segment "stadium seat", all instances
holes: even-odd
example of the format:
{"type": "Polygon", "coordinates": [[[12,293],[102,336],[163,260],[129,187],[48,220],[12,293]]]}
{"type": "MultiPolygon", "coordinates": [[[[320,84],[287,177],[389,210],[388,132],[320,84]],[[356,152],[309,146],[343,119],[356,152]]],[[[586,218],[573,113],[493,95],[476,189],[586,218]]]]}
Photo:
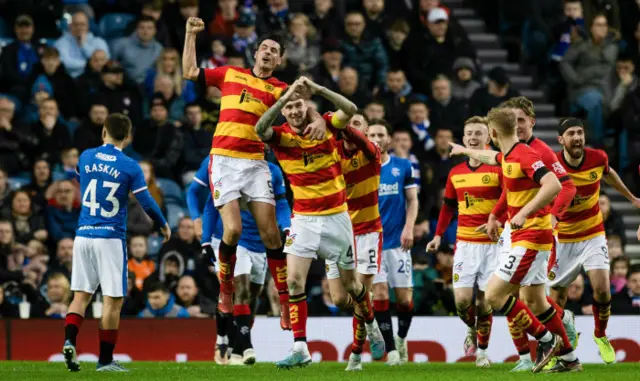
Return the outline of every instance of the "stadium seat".
{"type": "Polygon", "coordinates": [[[10,37],[12,36],[11,28],[8,25],[4,17],[0,17],[0,36],[1,38],[10,37]]]}
{"type": "Polygon", "coordinates": [[[109,14],[105,14],[100,20],[98,26],[98,34],[104,38],[108,40],[124,37],[125,35],[124,33],[127,26],[133,21],[135,17],[133,15],[125,13],[111,13],[109,14]]]}
{"type": "Polygon", "coordinates": [[[167,221],[169,225],[172,230],[176,229],[181,218],[186,215],[184,208],[180,205],[173,203],[166,203],[165,206],[167,214],[167,221]]]}
{"type": "Polygon", "coordinates": [[[10,189],[15,190],[16,190],[27,184],[31,182],[30,178],[26,177],[9,177],[8,182],[10,189]]]}
{"type": "Polygon", "coordinates": [[[159,178],[156,180],[158,186],[162,191],[164,195],[165,203],[179,205],[181,208],[184,204],[184,199],[182,190],[179,185],[170,179],[163,178],[159,178]]]}
{"type": "Polygon", "coordinates": [[[156,259],[157,256],[161,249],[162,245],[163,237],[159,236],[149,236],[148,239],[148,254],[152,259],[156,259]]]}

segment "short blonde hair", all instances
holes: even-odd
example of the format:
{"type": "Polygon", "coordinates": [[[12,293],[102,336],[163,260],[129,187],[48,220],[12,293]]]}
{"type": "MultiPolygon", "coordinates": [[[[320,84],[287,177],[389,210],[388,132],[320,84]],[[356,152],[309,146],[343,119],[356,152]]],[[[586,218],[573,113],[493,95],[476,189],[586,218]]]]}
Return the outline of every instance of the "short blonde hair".
{"type": "Polygon", "coordinates": [[[509,99],[501,104],[500,104],[499,108],[506,108],[519,109],[523,111],[526,115],[532,118],[535,118],[535,111],[533,103],[531,100],[523,96],[514,97],[509,99]]]}
{"type": "Polygon", "coordinates": [[[465,126],[469,124],[483,124],[488,126],[488,121],[487,117],[475,116],[473,116],[464,121],[464,126],[465,126]]]}
{"type": "Polygon", "coordinates": [[[514,112],[507,108],[492,108],[487,115],[487,120],[488,124],[491,124],[491,128],[493,128],[497,130],[499,134],[507,136],[514,135],[516,131],[517,120],[514,112]]]}

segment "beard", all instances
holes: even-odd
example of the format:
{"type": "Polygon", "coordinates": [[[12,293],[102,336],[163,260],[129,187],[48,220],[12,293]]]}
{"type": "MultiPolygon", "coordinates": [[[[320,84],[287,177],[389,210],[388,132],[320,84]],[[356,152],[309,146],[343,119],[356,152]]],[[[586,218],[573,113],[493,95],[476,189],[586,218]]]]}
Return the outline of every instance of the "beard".
{"type": "Polygon", "coordinates": [[[578,159],[582,158],[584,154],[584,147],[585,146],[581,145],[579,146],[575,146],[565,147],[566,152],[568,153],[570,157],[577,160],[578,159]]]}

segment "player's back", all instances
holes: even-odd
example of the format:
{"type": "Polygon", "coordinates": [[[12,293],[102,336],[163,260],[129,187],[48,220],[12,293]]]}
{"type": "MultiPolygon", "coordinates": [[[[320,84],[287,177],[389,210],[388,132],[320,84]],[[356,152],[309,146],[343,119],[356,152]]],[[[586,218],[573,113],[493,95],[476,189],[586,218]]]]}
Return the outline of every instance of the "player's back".
{"type": "Polygon", "coordinates": [[[383,226],[383,250],[395,248],[400,246],[400,238],[405,224],[406,216],[406,204],[405,189],[417,187],[412,166],[409,160],[390,155],[388,160],[382,164],[380,179],[378,204],[383,226]]]}
{"type": "Polygon", "coordinates": [[[353,224],[354,235],[366,234],[372,232],[378,232],[382,231],[382,227],[378,204],[378,192],[380,181],[381,159],[379,150],[377,150],[375,159],[370,160],[362,150],[358,150],[354,152],[347,152],[345,148],[341,146],[341,163],[346,185],[348,211],[353,224]]]}
{"type": "Polygon", "coordinates": [[[127,216],[127,208],[130,190],[135,193],[146,190],[146,184],[139,165],[114,146],[106,144],[97,148],[85,150],[79,158],[78,169],[82,199],[82,206],[76,235],[84,237],[109,238],[126,238],[127,216]]]}

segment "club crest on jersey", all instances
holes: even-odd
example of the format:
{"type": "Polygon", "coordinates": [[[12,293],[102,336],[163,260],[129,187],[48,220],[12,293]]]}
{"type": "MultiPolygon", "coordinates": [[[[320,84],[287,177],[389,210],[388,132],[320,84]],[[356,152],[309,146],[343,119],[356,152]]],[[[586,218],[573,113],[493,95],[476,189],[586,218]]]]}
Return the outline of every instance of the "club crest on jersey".
{"type": "Polygon", "coordinates": [[[400,169],[396,167],[393,167],[391,172],[394,177],[396,177],[400,176],[400,169]]]}
{"type": "Polygon", "coordinates": [[[459,281],[459,276],[456,272],[453,276],[453,281],[454,283],[459,281]]]}
{"type": "Polygon", "coordinates": [[[511,175],[512,171],[512,167],[513,166],[509,165],[507,167],[507,174],[510,175],[511,175]]]}
{"type": "Polygon", "coordinates": [[[275,88],[270,84],[265,84],[265,88],[268,92],[272,92],[275,88]]]}
{"type": "MultiPolygon", "coordinates": [[[[285,242],[285,246],[289,247],[290,246],[292,245],[294,240],[296,236],[296,234],[292,234],[288,236],[285,242]]],[[[328,269],[328,266],[327,267],[328,269]]]]}
{"type": "Polygon", "coordinates": [[[552,281],[556,278],[556,275],[554,271],[549,271],[548,275],[548,279],[552,281]]]}
{"type": "Polygon", "coordinates": [[[482,183],[485,184],[489,184],[490,180],[490,176],[488,175],[484,175],[482,178],[482,183]]]}
{"type": "Polygon", "coordinates": [[[597,180],[597,176],[596,172],[590,172],[589,176],[591,181],[593,181],[597,180]]]}
{"type": "Polygon", "coordinates": [[[357,158],[353,158],[352,160],[351,158],[350,164],[353,168],[357,168],[359,165],[359,160],[357,158]]]}

